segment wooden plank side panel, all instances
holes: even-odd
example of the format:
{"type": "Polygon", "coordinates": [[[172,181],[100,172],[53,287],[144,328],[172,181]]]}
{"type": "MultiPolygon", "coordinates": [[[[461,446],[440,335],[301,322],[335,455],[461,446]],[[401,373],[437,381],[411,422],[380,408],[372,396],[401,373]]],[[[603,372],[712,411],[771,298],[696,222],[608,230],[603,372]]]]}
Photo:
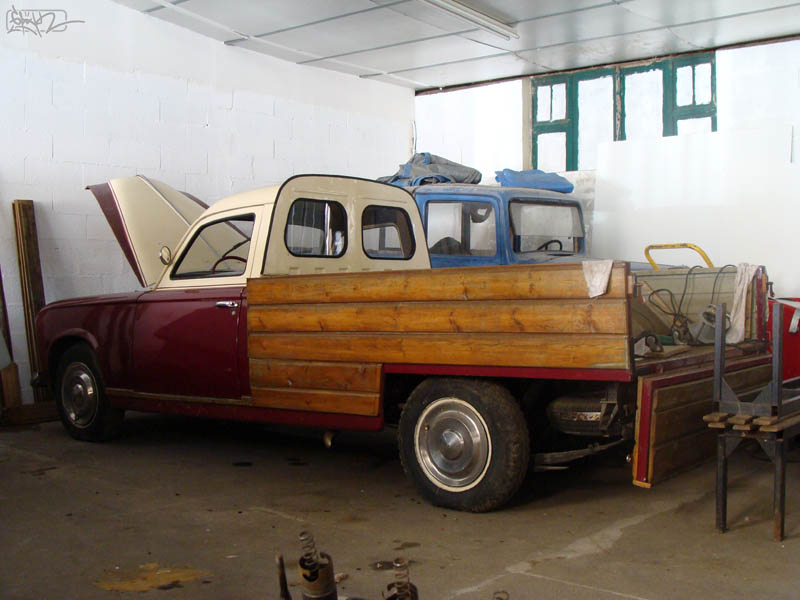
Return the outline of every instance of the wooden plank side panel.
{"type": "MultiPolygon", "coordinates": [[[[346,303],[351,302],[448,301],[533,299],[537,298],[564,299],[587,299],[588,293],[581,263],[560,263],[547,265],[498,266],[408,271],[395,271],[253,278],[249,280],[247,290],[249,306],[264,304],[294,304],[328,302],[346,303]]],[[[627,264],[615,262],[606,294],[602,298],[626,298],[627,264]]]]}
{"type": "Polygon", "coordinates": [[[627,303],[624,299],[598,300],[553,300],[479,301],[465,302],[341,303],[298,305],[263,305],[248,308],[248,330],[267,332],[306,332],[319,331],[342,332],[416,332],[515,333],[591,333],[628,334],[627,303]]]}
{"type": "Polygon", "coordinates": [[[707,429],[707,424],[702,418],[709,413],[710,398],[703,398],[696,402],[684,405],[674,409],[658,413],[653,425],[652,442],[655,446],[701,430],[707,429]]]}
{"type": "Polygon", "coordinates": [[[250,358],[276,358],[313,361],[335,361],[389,363],[572,368],[629,369],[628,336],[596,334],[477,334],[367,333],[249,333],[248,338],[248,349],[250,358]]]}
{"type": "MultiPolygon", "coordinates": [[[[659,389],[655,392],[653,410],[657,413],[674,409],[678,407],[694,403],[702,399],[707,401],[707,409],[704,414],[712,412],[711,398],[713,391],[713,377],[708,377],[701,379],[659,389]]],[[[739,392],[759,386],[768,382],[771,376],[771,365],[767,364],[726,373],[725,378],[734,391],[739,392]]]]}
{"type": "MultiPolygon", "coordinates": [[[[651,423],[651,438],[650,466],[648,481],[652,484],[665,479],[674,473],[713,457],[715,451],[714,434],[702,418],[713,410],[712,398],[713,382],[711,376],[658,389],[653,392],[653,411],[651,423]]],[[[736,393],[759,389],[770,380],[771,366],[766,364],[725,373],[726,379],[736,393]]]]}
{"type": "Polygon", "coordinates": [[[280,409],[357,415],[374,416],[379,415],[380,399],[379,393],[307,389],[281,388],[265,388],[252,386],[252,406],[280,409]]]}
{"type": "Polygon", "coordinates": [[[317,362],[270,359],[254,359],[250,359],[250,381],[253,386],[264,388],[324,389],[345,391],[380,392],[381,386],[381,365],[373,363],[317,362]]]}
{"type": "Polygon", "coordinates": [[[655,484],[668,478],[675,473],[689,468],[711,459],[715,456],[716,442],[716,431],[706,428],[679,438],[663,443],[653,447],[650,454],[650,483],[655,484]]]}
{"type": "MultiPolygon", "coordinates": [[[[654,444],[663,445],[698,434],[702,431],[703,416],[711,412],[713,363],[703,362],[693,366],[667,370],[638,378],[638,385],[633,477],[637,485],[650,486],[654,477],[661,480],[669,476],[667,472],[653,472],[653,454],[654,444]],[[697,417],[700,429],[695,431],[694,417],[697,417]]],[[[740,393],[754,388],[770,378],[770,356],[761,352],[742,358],[734,358],[727,363],[726,377],[740,393]]],[[[675,469],[683,468],[675,465],[675,469]]]]}

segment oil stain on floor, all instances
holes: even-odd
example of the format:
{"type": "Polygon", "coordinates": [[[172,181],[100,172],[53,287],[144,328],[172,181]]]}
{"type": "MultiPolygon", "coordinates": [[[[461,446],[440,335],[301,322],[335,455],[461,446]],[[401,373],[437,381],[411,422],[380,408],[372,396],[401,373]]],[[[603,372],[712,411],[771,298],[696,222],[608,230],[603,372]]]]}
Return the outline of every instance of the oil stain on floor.
{"type": "Polygon", "coordinates": [[[139,566],[137,571],[118,571],[108,572],[104,578],[95,582],[96,586],[108,591],[129,592],[142,592],[154,589],[164,590],[182,587],[182,583],[191,581],[206,577],[208,573],[196,569],[185,567],[176,568],[166,567],[161,567],[156,563],[148,563],[139,566]]]}

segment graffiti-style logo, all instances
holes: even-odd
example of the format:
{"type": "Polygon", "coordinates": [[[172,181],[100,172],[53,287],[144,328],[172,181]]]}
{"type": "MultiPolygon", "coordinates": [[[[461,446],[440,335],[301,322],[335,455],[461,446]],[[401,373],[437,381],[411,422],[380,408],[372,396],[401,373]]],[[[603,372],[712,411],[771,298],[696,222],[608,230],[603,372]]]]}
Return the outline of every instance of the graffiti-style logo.
{"type": "Polygon", "coordinates": [[[75,23],[84,23],[84,20],[69,20],[66,10],[56,9],[17,9],[13,4],[11,9],[6,12],[6,29],[7,33],[19,32],[23,34],[31,34],[41,37],[50,33],[57,33],[66,31],[68,25],[75,23]]]}

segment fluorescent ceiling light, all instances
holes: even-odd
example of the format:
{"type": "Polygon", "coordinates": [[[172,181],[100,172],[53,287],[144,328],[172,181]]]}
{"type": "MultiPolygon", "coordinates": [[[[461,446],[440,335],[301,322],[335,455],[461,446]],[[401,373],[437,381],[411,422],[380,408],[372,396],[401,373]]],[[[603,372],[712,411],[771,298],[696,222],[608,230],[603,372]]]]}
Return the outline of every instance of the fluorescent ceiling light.
{"type": "Polygon", "coordinates": [[[514,28],[454,0],[420,0],[420,1],[443,11],[483,30],[487,32],[498,36],[508,41],[512,38],[518,39],[519,36],[514,28]]]}

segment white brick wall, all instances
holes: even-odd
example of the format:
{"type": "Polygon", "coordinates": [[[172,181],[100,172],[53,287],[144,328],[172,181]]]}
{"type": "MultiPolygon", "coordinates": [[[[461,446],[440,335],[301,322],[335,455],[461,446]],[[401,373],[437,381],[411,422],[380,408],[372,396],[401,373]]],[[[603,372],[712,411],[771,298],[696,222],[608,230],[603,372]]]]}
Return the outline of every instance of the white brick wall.
{"type": "Polygon", "coordinates": [[[138,285],[93,197],[84,187],[120,176],[143,174],[183,189],[210,203],[230,194],[280,182],[297,172],[334,173],[370,177],[388,174],[409,156],[413,102],[410,91],[284,63],[255,55],[234,64],[241,50],[227,48],[213,41],[106,1],[70,1],[70,10],[98,27],[33,41],[0,34],[0,185],[0,256],[15,359],[19,363],[25,401],[30,401],[29,375],[11,206],[13,199],[35,200],[46,301],[91,294],[133,290],[138,285]],[[108,51],[108,36],[122,27],[131,39],[148,38],[141,56],[108,51]],[[374,103],[365,102],[364,85],[379,92],[387,106],[404,107],[405,113],[376,114],[374,103]],[[186,74],[155,72],[170,61],[158,61],[158,53],[182,56],[186,74]],[[269,76],[289,71],[289,88],[269,76]],[[327,85],[331,94],[319,94],[320,85],[327,85]],[[353,97],[352,108],[348,106],[348,93],[353,97]]]}

